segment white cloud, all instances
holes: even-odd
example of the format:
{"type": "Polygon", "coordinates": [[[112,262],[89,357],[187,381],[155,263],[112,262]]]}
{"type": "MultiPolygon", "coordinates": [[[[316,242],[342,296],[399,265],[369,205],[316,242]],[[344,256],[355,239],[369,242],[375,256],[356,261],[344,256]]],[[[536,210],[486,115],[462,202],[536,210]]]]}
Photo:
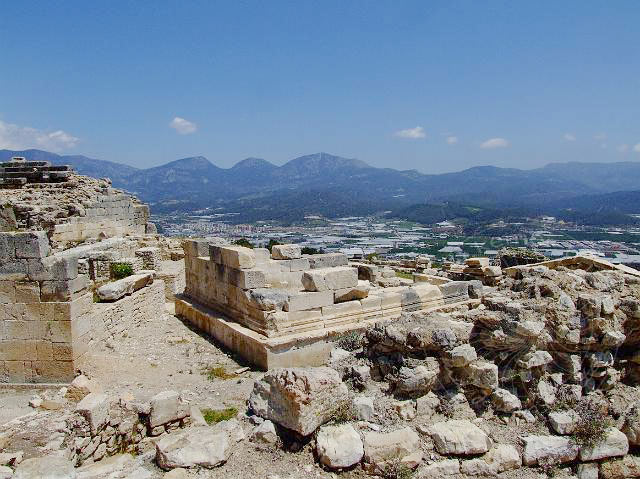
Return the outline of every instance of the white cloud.
{"type": "Polygon", "coordinates": [[[576,136],[570,133],[565,133],[564,135],[564,139],[567,141],[576,141],[576,136]]]}
{"type": "Polygon", "coordinates": [[[617,146],[617,150],[621,153],[626,153],[629,149],[629,145],[625,144],[624,144],[617,146]]]}
{"type": "Polygon", "coordinates": [[[449,136],[446,138],[446,142],[450,145],[453,145],[457,143],[458,143],[458,138],[455,136],[449,136]]]}
{"type": "Polygon", "coordinates": [[[487,140],[480,145],[480,148],[485,149],[505,148],[509,146],[509,143],[506,139],[502,138],[493,138],[487,140]]]}
{"type": "Polygon", "coordinates": [[[426,133],[423,127],[419,126],[414,127],[416,128],[411,128],[398,131],[394,135],[401,138],[410,139],[420,139],[426,137],[426,133]]]}
{"type": "Polygon", "coordinates": [[[170,122],[169,126],[177,131],[179,134],[184,135],[191,134],[197,131],[197,125],[192,122],[180,117],[176,117],[170,122]]]}
{"type": "Polygon", "coordinates": [[[639,152],[640,154],[640,143],[636,144],[633,148],[634,153],[635,152],[639,152]]]}
{"type": "Polygon", "coordinates": [[[32,148],[42,149],[57,153],[74,148],[78,144],[79,139],[64,131],[60,130],[49,132],[29,127],[21,126],[4,122],[0,120],[0,149],[21,150],[32,148]]]}

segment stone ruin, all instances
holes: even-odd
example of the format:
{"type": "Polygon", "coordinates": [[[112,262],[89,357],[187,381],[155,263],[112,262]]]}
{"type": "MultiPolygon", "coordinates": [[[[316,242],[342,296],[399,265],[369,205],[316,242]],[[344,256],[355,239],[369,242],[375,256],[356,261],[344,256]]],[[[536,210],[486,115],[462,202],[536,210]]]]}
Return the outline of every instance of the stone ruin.
{"type": "Polygon", "coordinates": [[[21,383],[65,383],[73,379],[85,352],[97,341],[116,333],[126,321],[140,321],[163,312],[165,296],[170,300],[180,287],[180,270],[165,275],[167,283],[156,278],[162,260],[169,255],[165,242],[156,235],[146,233],[156,231],[149,219],[149,208],[127,194],[111,188],[109,182],[75,175],[69,167],[54,167],[42,162],[29,162],[20,160],[2,164],[0,202],[3,206],[0,216],[0,382],[21,383]],[[132,272],[140,273],[111,283],[114,264],[128,264],[132,272]]]}
{"type": "Polygon", "coordinates": [[[275,245],[272,250],[213,244],[206,240],[193,240],[184,243],[186,287],[184,295],[176,300],[176,314],[186,319],[253,363],[267,370],[274,367],[321,365],[326,362],[330,349],[329,339],[353,330],[364,330],[380,320],[398,318],[403,312],[438,310],[454,304],[477,301],[478,282],[453,282],[446,279],[439,285],[422,282],[403,286],[393,271],[380,270],[374,265],[349,265],[346,256],[340,253],[302,255],[299,245],[275,245]]]}

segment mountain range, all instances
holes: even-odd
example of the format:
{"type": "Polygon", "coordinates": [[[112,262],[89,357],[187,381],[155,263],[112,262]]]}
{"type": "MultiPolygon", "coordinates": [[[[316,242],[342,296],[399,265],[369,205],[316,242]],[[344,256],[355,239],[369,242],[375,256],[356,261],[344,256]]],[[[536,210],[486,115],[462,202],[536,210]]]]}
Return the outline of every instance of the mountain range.
{"type": "Polygon", "coordinates": [[[424,174],[414,170],[397,170],[389,168],[375,168],[360,160],[319,153],[299,157],[278,166],[260,158],[247,158],[228,168],[220,168],[204,157],[184,158],[151,168],[141,169],[118,163],[75,155],[62,156],[40,150],[13,151],[0,149],[0,162],[15,156],[23,156],[33,160],[46,160],[56,164],[71,164],[79,173],[91,176],[111,178],[114,186],[135,194],[151,204],[153,212],[190,211],[206,208],[239,213],[235,219],[245,221],[268,219],[293,220],[315,214],[332,217],[366,214],[391,210],[407,215],[408,209],[425,210],[424,205],[471,205],[492,211],[517,208],[524,212],[556,213],[561,210],[630,213],[640,213],[634,209],[640,196],[640,162],[596,163],[554,163],[532,170],[481,166],[447,174],[424,174]]]}

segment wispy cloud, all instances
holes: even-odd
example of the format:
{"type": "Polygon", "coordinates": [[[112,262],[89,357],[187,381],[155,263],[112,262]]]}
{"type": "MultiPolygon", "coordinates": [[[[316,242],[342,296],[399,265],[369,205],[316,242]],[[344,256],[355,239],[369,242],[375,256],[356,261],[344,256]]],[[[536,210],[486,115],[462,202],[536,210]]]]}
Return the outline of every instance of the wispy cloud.
{"type": "Polygon", "coordinates": [[[426,137],[426,133],[423,127],[419,126],[414,127],[416,128],[411,128],[398,131],[393,134],[397,137],[408,139],[421,139],[426,137]]]}
{"type": "Polygon", "coordinates": [[[191,134],[197,131],[197,125],[193,122],[192,122],[180,117],[176,117],[170,122],[169,126],[174,129],[175,129],[178,134],[184,135],[191,134]]]}
{"type": "Polygon", "coordinates": [[[576,141],[576,138],[574,134],[570,133],[565,133],[564,135],[564,139],[567,141],[576,141]]]}
{"type": "Polygon", "coordinates": [[[453,145],[458,143],[458,137],[454,136],[447,136],[446,141],[449,145],[453,145]]]}
{"type": "Polygon", "coordinates": [[[480,146],[480,148],[485,149],[489,149],[504,148],[509,146],[509,141],[503,138],[492,138],[483,142],[480,146]]]}
{"type": "Polygon", "coordinates": [[[640,143],[638,143],[633,147],[633,151],[636,152],[640,153],[640,143]]]}
{"type": "Polygon", "coordinates": [[[0,121],[0,148],[4,149],[19,150],[34,148],[43,149],[57,153],[74,148],[79,142],[78,138],[62,130],[48,131],[40,130],[35,128],[8,123],[0,121]]]}
{"type": "Polygon", "coordinates": [[[629,148],[629,145],[625,144],[624,144],[617,146],[617,150],[621,153],[625,153],[628,152],[629,148]]]}

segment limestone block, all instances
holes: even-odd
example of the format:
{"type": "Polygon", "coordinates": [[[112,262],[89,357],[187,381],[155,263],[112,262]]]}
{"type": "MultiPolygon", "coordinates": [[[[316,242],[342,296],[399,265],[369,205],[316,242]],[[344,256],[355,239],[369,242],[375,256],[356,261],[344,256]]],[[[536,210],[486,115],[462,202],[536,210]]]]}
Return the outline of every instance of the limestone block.
{"type": "Polygon", "coordinates": [[[244,269],[244,270],[227,267],[220,265],[216,265],[226,269],[226,272],[228,276],[228,282],[233,285],[239,288],[244,289],[264,288],[267,286],[266,275],[261,269],[244,269]]]}
{"type": "Polygon", "coordinates": [[[45,231],[32,231],[34,232],[17,233],[14,237],[16,256],[18,258],[45,258],[50,252],[49,241],[45,231]]]}
{"type": "Polygon", "coordinates": [[[344,266],[348,265],[348,260],[347,256],[342,253],[327,253],[321,254],[309,255],[305,256],[309,261],[311,269],[317,269],[333,267],[344,266]]]}
{"type": "Polygon", "coordinates": [[[263,288],[257,288],[245,292],[246,298],[252,306],[264,311],[275,311],[282,310],[286,301],[288,300],[289,294],[287,291],[281,289],[263,288]]]}
{"type": "Polygon", "coordinates": [[[218,423],[211,427],[203,426],[188,428],[181,431],[166,435],[156,443],[156,462],[161,468],[165,469],[203,467],[210,468],[218,466],[227,461],[238,443],[244,440],[245,435],[239,422],[234,419],[218,423]]]}
{"type": "Polygon", "coordinates": [[[188,405],[184,403],[177,392],[173,391],[163,391],[151,398],[150,402],[151,408],[149,418],[149,427],[154,427],[178,420],[187,416],[188,412],[188,405]]]}
{"type": "Polygon", "coordinates": [[[16,289],[15,287],[16,283],[11,280],[9,281],[0,281],[0,304],[16,303],[16,289]]]}
{"type": "Polygon", "coordinates": [[[90,426],[93,436],[105,424],[109,416],[109,402],[107,396],[101,393],[89,393],[76,405],[75,412],[85,417],[90,426]]]}
{"type": "Polygon", "coordinates": [[[256,263],[257,265],[261,265],[268,264],[270,260],[271,256],[271,254],[267,248],[254,248],[253,250],[255,258],[256,263]]]}
{"type": "Polygon", "coordinates": [[[277,267],[279,267],[280,271],[287,272],[291,272],[304,271],[310,269],[309,259],[305,258],[299,258],[295,259],[275,261],[277,267]]]}
{"type": "Polygon", "coordinates": [[[524,444],[523,461],[525,465],[531,466],[539,464],[552,465],[570,462],[576,459],[580,448],[569,438],[556,436],[542,436],[532,435],[521,438],[524,444]]]}
{"type": "Polygon", "coordinates": [[[626,435],[616,428],[610,427],[605,433],[603,438],[595,444],[589,446],[585,445],[580,447],[579,457],[581,461],[591,461],[603,459],[611,457],[623,456],[627,454],[629,450],[629,443],[626,435]]]}
{"type": "Polygon", "coordinates": [[[358,321],[362,319],[361,315],[362,313],[362,305],[358,300],[351,301],[337,304],[333,304],[321,308],[324,319],[329,320],[338,317],[349,317],[353,321],[358,321]]]}
{"type": "Polygon", "coordinates": [[[329,420],[340,407],[349,401],[348,392],[337,371],[326,367],[316,368],[291,368],[273,369],[267,372],[261,381],[256,382],[249,399],[249,405],[255,414],[275,422],[304,436],[310,435],[321,425],[329,420]]]}
{"type": "Polygon", "coordinates": [[[520,468],[522,464],[522,460],[518,451],[513,445],[502,444],[498,444],[490,450],[483,458],[487,463],[495,466],[498,473],[506,471],[520,468]]]}
{"type": "Polygon", "coordinates": [[[437,451],[443,455],[453,454],[460,455],[466,455],[481,454],[486,452],[491,448],[492,444],[491,439],[479,428],[474,424],[467,420],[451,420],[434,424],[429,429],[429,433],[433,440],[437,451]]]}
{"type": "Polygon", "coordinates": [[[401,303],[403,308],[416,305],[420,306],[425,305],[443,303],[443,296],[438,286],[422,283],[411,287],[405,288],[400,291],[401,297],[401,303]]]}
{"type": "Polygon", "coordinates": [[[374,282],[378,279],[378,268],[376,265],[364,264],[357,264],[358,272],[358,278],[365,281],[374,282]]]}
{"type": "Polygon", "coordinates": [[[132,275],[122,279],[108,283],[98,288],[97,293],[101,300],[106,301],[115,301],[140,289],[153,283],[153,276],[150,272],[149,273],[141,274],[132,275]]]}
{"type": "Polygon", "coordinates": [[[346,288],[335,290],[334,295],[334,302],[337,303],[346,302],[344,301],[360,300],[368,297],[370,288],[368,282],[359,281],[358,286],[350,288],[346,288]],[[366,283],[368,284],[361,284],[366,283]]]}
{"type": "Polygon", "coordinates": [[[346,267],[336,267],[330,268],[314,269],[304,272],[302,279],[302,283],[307,291],[320,291],[337,290],[347,288],[358,287],[358,277],[356,268],[346,267]]]}
{"type": "Polygon", "coordinates": [[[255,255],[252,249],[240,246],[227,246],[209,245],[210,257],[213,262],[238,269],[247,269],[256,267],[255,255]]]}
{"type": "Polygon", "coordinates": [[[460,301],[463,301],[469,299],[468,291],[469,287],[468,282],[464,281],[450,281],[452,282],[445,283],[438,286],[442,294],[445,299],[445,303],[460,301]]]}
{"type": "Polygon", "coordinates": [[[0,259],[3,263],[11,260],[15,258],[15,248],[14,235],[7,233],[0,233],[0,259]]]}
{"type": "Polygon", "coordinates": [[[40,285],[36,282],[18,282],[15,286],[15,301],[19,303],[31,303],[40,302],[40,285]]]}
{"type": "Polygon", "coordinates": [[[284,305],[284,311],[299,311],[325,307],[326,306],[333,305],[334,296],[333,291],[325,291],[321,292],[302,292],[290,294],[284,305]]]}
{"type": "Polygon", "coordinates": [[[421,452],[420,438],[414,430],[409,427],[385,433],[373,432],[366,433],[364,437],[364,462],[370,465],[372,469],[376,470],[380,472],[385,470],[386,465],[395,461],[401,461],[408,456],[421,452]]]}
{"type": "Polygon", "coordinates": [[[216,242],[210,239],[206,240],[187,240],[183,242],[182,246],[184,251],[185,257],[193,258],[196,257],[204,257],[209,256],[209,244],[216,242]]]}
{"type": "Polygon", "coordinates": [[[301,246],[294,244],[285,244],[283,245],[273,245],[271,252],[271,257],[276,260],[285,260],[301,258],[301,246]]]}

